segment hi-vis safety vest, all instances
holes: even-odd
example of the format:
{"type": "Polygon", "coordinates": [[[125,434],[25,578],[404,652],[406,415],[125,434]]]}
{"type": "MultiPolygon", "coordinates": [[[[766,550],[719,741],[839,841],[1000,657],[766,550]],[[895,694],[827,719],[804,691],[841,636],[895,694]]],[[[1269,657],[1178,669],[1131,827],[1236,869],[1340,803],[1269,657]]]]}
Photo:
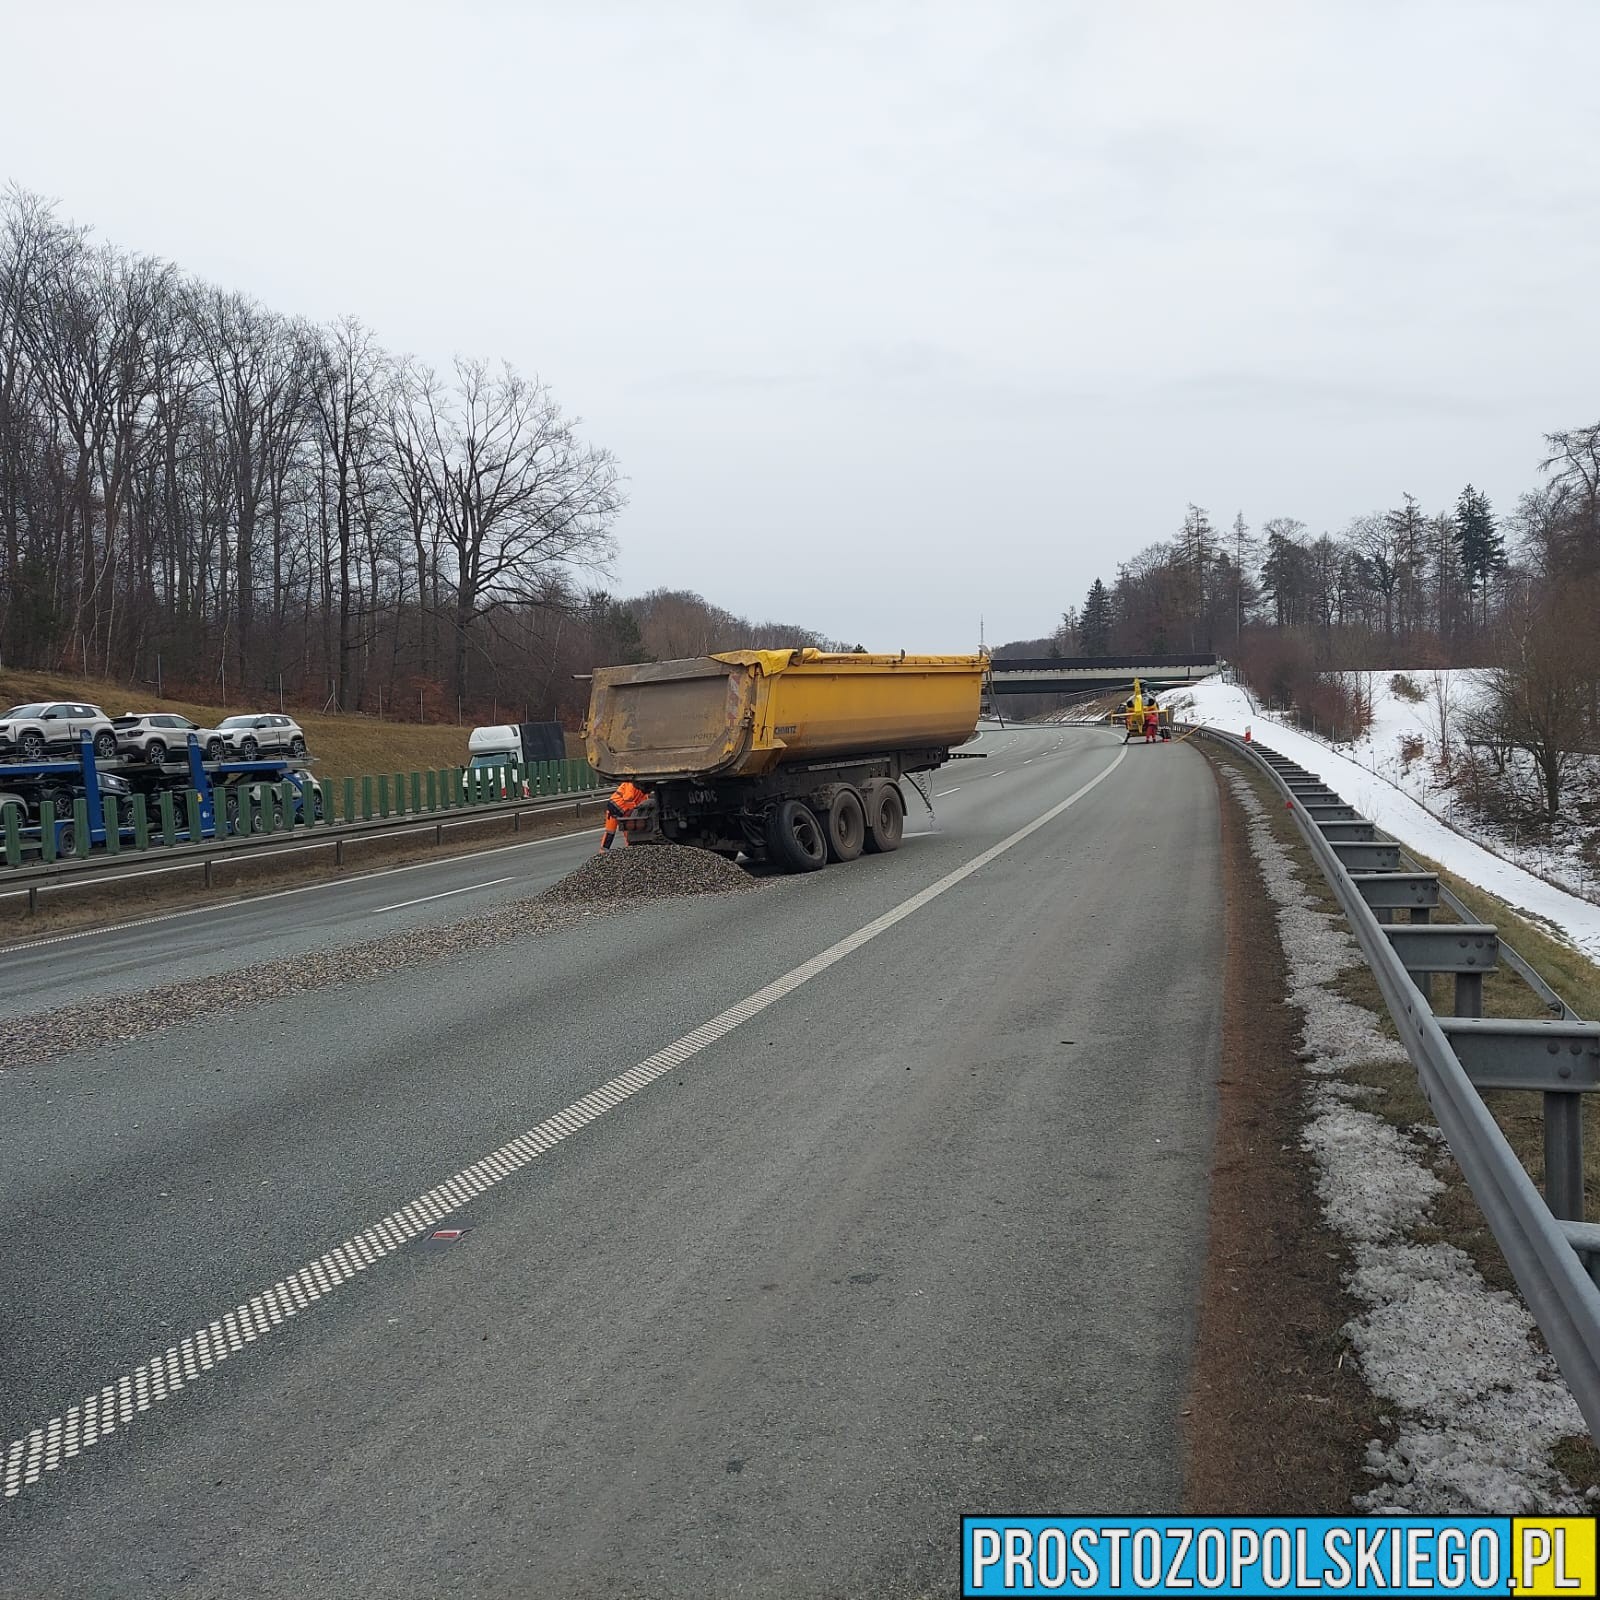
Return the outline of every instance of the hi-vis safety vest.
{"type": "Polygon", "coordinates": [[[646,792],[630,781],[624,781],[607,800],[607,812],[609,816],[620,820],[635,811],[648,797],[646,792]]]}

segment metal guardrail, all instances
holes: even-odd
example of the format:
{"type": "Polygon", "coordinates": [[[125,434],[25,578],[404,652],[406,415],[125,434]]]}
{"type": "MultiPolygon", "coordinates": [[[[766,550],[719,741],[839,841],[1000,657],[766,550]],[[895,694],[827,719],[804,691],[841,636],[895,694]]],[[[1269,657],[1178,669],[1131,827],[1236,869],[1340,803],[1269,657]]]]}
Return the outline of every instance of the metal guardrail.
{"type": "Polygon", "coordinates": [[[414,812],[340,822],[296,823],[292,829],[264,835],[235,835],[123,854],[102,852],[0,871],[0,900],[26,893],[32,910],[40,891],[125,881],[200,868],[209,887],[214,863],[298,853],[314,849],[332,849],[340,863],[345,842],[428,832],[441,844],[446,830],[510,817],[516,830],[523,815],[553,815],[570,811],[576,820],[587,806],[604,799],[610,789],[586,789],[553,796],[522,797],[454,807],[449,810],[414,812]]]}
{"type": "Polygon", "coordinates": [[[1534,987],[1560,1020],[1483,1020],[1482,977],[1503,959],[1524,977],[1533,971],[1488,926],[1480,924],[1431,872],[1402,868],[1400,847],[1346,806],[1314,775],[1268,748],[1204,727],[1196,731],[1252,759],[1288,802],[1299,831],[1342,908],[1372,971],[1441,1130],[1593,1434],[1600,1438],[1600,1291],[1591,1275],[1600,1271],[1600,1227],[1584,1220],[1581,1095],[1600,1089],[1600,1023],[1581,1021],[1535,973],[1534,987]],[[1484,1088],[1530,1090],[1543,1095],[1546,1194],[1542,1196],[1480,1096],[1484,1088]],[[1435,974],[1455,974],[1455,1017],[1435,1016],[1429,995],[1435,974]],[[1431,906],[1443,900],[1462,922],[1432,924],[1431,906]],[[1399,909],[1409,910],[1410,924],[1393,921],[1399,909]]]}

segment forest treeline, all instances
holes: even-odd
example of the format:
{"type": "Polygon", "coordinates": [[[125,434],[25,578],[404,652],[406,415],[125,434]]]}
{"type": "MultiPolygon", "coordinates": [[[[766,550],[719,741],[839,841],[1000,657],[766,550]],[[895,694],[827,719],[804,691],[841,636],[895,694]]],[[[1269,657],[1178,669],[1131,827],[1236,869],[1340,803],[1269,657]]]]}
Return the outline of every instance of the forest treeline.
{"type": "Polygon", "coordinates": [[[1468,483],[1451,507],[1429,512],[1407,493],[1394,506],[1355,516],[1342,530],[1315,534],[1293,517],[1273,517],[1254,529],[1241,512],[1225,527],[1192,503],[1174,537],[1151,544],[1117,568],[1111,584],[1097,578],[1079,605],[1067,608],[1053,637],[1016,644],[1066,655],[1215,651],[1236,658],[1251,634],[1268,630],[1294,635],[1329,669],[1372,668],[1401,660],[1414,665],[1484,665],[1500,658],[1507,622],[1576,593],[1594,603],[1600,581],[1600,424],[1548,434],[1539,483],[1521,496],[1510,516],[1500,517],[1485,495],[1468,483]]]}
{"type": "Polygon", "coordinates": [[[826,643],[801,628],[747,623],[688,593],[660,591],[623,606],[601,588],[625,494],[610,451],[586,438],[546,385],[503,364],[458,359],[447,372],[387,351],[357,320],[310,324],[188,275],[168,263],[97,242],[35,195],[13,188],[0,197],[0,664],[153,684],[225,705],[265,700],[440,719],[499,705],[537,716],[575,714],[585,694],[571,679],[596,664],[758,642],[826,643]]]}
{"type": "Polygon", "coordinates": [[[1275,516],[1253,529],[1242,513],[1220,528],[1205,509],[1190,504],[1174,537],[1151,544],[1117,569],[1111,584],[1096,578],[1080,605],[1067,609],[1052,637],[1002,646],[1004,653],[1074,655],[1218,652],[1265,703],[1289,710],[1307,727],[1340,740],[1357,734],[1370,714],[1359,685],[1378,668],[1488,668],[1489,700],[1465,721],[1472,748],[1487,752],[1502,811],[1518,799],[1506,753],[1521,752],[1538,778],[1522,809],[1553,824],[1568,804],[1579,805],[1600,747],[1600,423],[1548,434],[1534,483],[1503,518],[1481,491],[1468,483],[1451,507],[1428,511],[1409,493],[1391,506],[1354,517],[1342,530],[1314,534],[1298,519],[1275,516]]]}

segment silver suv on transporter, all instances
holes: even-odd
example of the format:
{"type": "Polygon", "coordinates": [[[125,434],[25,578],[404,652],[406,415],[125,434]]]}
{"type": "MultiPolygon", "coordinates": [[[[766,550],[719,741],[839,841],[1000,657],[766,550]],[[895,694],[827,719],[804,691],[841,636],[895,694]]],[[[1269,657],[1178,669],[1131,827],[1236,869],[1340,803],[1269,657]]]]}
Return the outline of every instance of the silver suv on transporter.
{"type": "Polygon", "coordinates": [[[186,759],[189,734],[195,734],[206,760],[219,760],[225,749],[224,738],[218,729],[203,727],[176,713],[128,713],[113,719],[119,750],[125,754],[142,758],[154,764],[161,764],[170,759],[186,759]]]}
{"type": "Polygon", "coordinates": [[[247,760],[263,754],[279,753],[298,758],[307,754],[307,744],[303,731],[294,720],[283,714],[243,714],[222,719],[218,730],[226,745],[228,754],[247,760]]]}

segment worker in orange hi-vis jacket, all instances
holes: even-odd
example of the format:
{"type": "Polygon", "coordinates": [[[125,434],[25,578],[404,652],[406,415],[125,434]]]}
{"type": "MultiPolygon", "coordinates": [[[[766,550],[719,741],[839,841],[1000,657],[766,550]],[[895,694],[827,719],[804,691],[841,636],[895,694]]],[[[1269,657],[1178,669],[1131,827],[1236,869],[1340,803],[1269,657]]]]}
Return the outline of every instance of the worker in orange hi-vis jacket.
{"type": "Polygon", "coordinates": [[[648,798],[647,792],[631,782],[624,780],[608,799],[606,807],[607,812],[602,841],[599,848],[601,853],[610,849],[619,830],[622,819],[631,814],[648,798]]]}
{"type": "Polygon", "coordinates": [[[1156,742],[1159,722],[1158,711],[1153,707],[1148,707],[1145,712],[1144,721],[1144,730],[1145,742],[1156,742]]]}

